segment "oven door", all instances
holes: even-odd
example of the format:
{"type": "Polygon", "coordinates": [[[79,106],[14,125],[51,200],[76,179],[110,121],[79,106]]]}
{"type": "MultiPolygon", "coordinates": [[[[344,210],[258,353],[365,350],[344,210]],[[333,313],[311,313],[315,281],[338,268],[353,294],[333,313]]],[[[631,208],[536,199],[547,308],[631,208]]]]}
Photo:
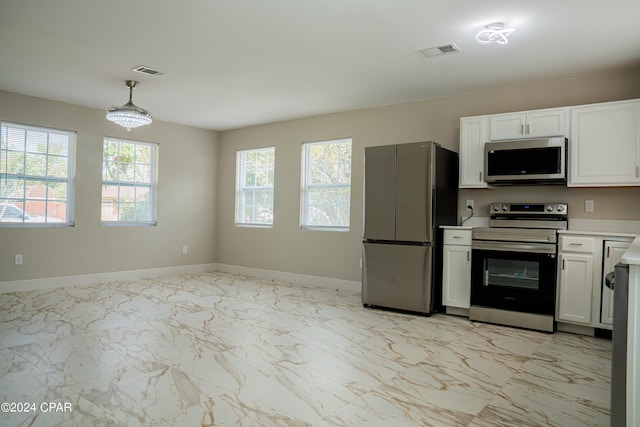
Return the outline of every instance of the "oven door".
{"type": "Polygon", "coordinates": [[[472,270],[471,305],[520,312],[550,315],[554,316],[555,308],[555,298],[557,267],[556,246],[552,244],[520,243],[488,241],[472,241],[472,270]]]}

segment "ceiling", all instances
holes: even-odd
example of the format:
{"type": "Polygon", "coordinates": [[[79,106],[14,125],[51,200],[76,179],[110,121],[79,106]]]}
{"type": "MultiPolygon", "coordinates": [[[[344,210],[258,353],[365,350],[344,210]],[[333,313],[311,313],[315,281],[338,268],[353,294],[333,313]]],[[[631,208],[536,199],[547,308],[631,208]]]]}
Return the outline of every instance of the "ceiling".
{"type": "Polygon", "coordinates": [[[157,120],[216,130],[223,130],[335,112],[450,96],[503,86],[640,67],[640,0],[484,0],[141,0],[1,0],[0,9],[0,90],[102,109],[125,104],[129,93],[122,80],[133,79],[141,82],[134,93],[134,103],[152,112],[157,120]],[[476,32],[496,20],[516,29],[508,45],[478,45],[475,40],[476,32]],[[419,50],[455,42],[461,52],[427,59],[419,50]],[[149,76],[130,71],[141,64],[165,72],[160,76],[149,76]]]}

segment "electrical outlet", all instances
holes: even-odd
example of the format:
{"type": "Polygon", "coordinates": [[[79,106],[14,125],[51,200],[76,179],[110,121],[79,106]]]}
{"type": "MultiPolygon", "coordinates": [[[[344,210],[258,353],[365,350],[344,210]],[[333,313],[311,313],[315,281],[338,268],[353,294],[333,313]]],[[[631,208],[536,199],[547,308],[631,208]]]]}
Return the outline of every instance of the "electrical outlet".
{"type": "Polygon", "coordinates": [[[188,253],[188,247],[189,246],[185,245],[182,247],[182,251],[183,255],[187,255],[188,253]]]}
{"type": "Polygon", "coordinates": [[[23,263],[23,254],[15,254],[14,259],[15,266],[16,265],[22,265],[23,263]]]}
{"type": "Polygon", "coordinates": [[[594,210],[594,201],[592,200],[585,200],[585,212],[593,212],[594,210]]]}
{"type": "Polygon", "coordinates": [[[470,199],[472,200],[466,200],[466,206],[465,204],[466,210],[470,211],[474,210],[474,200],[470,199]]]}

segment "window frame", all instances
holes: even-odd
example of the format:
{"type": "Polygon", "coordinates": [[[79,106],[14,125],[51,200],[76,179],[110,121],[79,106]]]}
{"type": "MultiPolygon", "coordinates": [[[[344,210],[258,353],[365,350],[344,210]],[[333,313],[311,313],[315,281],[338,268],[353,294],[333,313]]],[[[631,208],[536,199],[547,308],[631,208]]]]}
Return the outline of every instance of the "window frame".
{"type": "Polygon", "coordinates": [[[24,167],[21,173],[8,173],[8,155],[2,156],[2,144],[0,144],[0,163],[5,162],[5,172],[0,172],[0,180],[5,180],[5,185],[9,178],[24,180],[21,197],[6,197],[0,193],[0,206],[14,206],[16,201],[22,206],[15,206],[23,212],[22,221],[0,222],[0,227],[5,228],[13,227],[20,228],[69,227],[74,226],[76,146],[77,142],[77,131],[34,125],[17,123],[3,120],[0,124],[0,139],[6,142],[5,154],[9,152],[22,153],[24,167]],[[28,131],[46,133],[46,152],[44,156],[46,175],[37,174],[31,175],[27,173],[27,161],[29,153],[40,156],[44,154],[29,150],[29,142],[26,135],[28,131]],[[28,215],[26,204],[30,202],[43,202],[41,198],[28,197],[28,182],[45,182],[44,211],[45,222],[27,222],[28,215]],[[24,150],[9,149],[8,133],[10,129],[24,131],[24,150]],[[67,138],[66,149],[66,155],[54,154],[49,152],[52,142],[51,135],[63,135],[67,138]],[[50,162],[51,158],[63,158],[66,169],[66,177],[56,177],[49,173],[50,162]],[[49,203],[65,203],[65,221],[53,216],[49,216],[49,203]],[[64,198],[56,197],[49,199],[50,184],[56,183],[65,184],[66,192],[64,198]],[[57,219],[49,223],[49,219],[57,219]]]}
{"type": "Polygon", "coordinates": [[[300,214],[300,228],[306,230],[349,232],[351,225],[351,197],[353,146],[353,141],[351,137],[344,137],[328,140],[305,142],[302,145],[301,174],[300,214]],[[310,156],[312,147],[317,146],[335,145],[348,143],[350,149],[349,172],[349,183],[319,184],[310,184],[311,172],[311,161],[310,156]],[[313,188],[348,188],[347,225],[321,225],[309,224],[310,220],[309,215],[309,202],[310,190],[313,188]]]}
{"type": "Polygon", "coordinates": [[[276,153],[275,146],[270,146],[258,148],[237,150],[236,155],[236,185],[234,222],[236,227],[257,228],[273,228],[275,213],[274,209],[275,201],[275,171],[276,153]],[[244,190],[252,190],[271,191],[271,221],[262,223],[258,222],[244,222],[244,214],[246,206],[244,194],[244,190]],[[246,155],[260,152],[273,152],[273,160],[271,163],[271,173],[268,175],[272,177],[270,185],[257,186],[246,186],[246,155]]]}
{"type": "MultiPolygon", "coordinates": [[[[157,226],[157,197],[159,150],[159,144],[155,142],[133,140],[117,137],[104,136],[102,147],[101,177],[100,220],[102,226],[157,226]],[[135,146],[146,146],[151,147],[151,153],[148,165],[150,169],[149,176],[149,183],[133,182],[118,180],[106,180],[104,171],[105,165],[105,143],[112,142],[128,144],[132,144],[135,146]],[[102,212],[104,201],[104,186],[118,186],[118,194],[116,204],[120,204],[120,187],[149,188],[149,198],[150,220],[137,221],[135,220],[103,220],[102,212]]],[[[139,164],[134,161],[133,165],[139,164]]]]}

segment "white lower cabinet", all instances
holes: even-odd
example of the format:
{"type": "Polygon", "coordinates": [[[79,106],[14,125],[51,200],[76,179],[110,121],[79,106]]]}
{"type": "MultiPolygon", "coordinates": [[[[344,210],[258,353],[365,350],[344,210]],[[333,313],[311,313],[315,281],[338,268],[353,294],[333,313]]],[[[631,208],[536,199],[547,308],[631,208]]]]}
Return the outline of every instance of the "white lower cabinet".
{"type": "Polygon", "coordinates": [[[613,312],[613,291],[606,287],[605,282],[606,274],[613,270],[630,244],[632,237],[619,236],[615,237],[604,234],[573,234],[566,232],[560,234],[559,245],[559,263],[556,320],[560,323],[577,325],[590,328],[611,329],[613,312]]]}
{"type": "Polygon", "coordinates": [[[466,309],[470,308],[471,261],[471,229],[445,229],[444,234],[443,257],[443,289],[442,304],[447,307],[466,309]]]}
{"type": "Polygon", "coordinates": [[[591,325],[594,256],[591,254],[567,253],[560,253],[560,279],[558,297],[558,313],[557,320],[588,325],[591,325]]]}
{"type": "Polygon", "coordinates": [[[615,265],[621,261],[622,256],[630,245],[630,242],[609,241],[605,241],[604,244],[603,260],[602,285],[601,324],[613,325],[613,297],[614,291],[609,288],[605,285],[605,279],[607,274],[614,271],[615,265]]]}

